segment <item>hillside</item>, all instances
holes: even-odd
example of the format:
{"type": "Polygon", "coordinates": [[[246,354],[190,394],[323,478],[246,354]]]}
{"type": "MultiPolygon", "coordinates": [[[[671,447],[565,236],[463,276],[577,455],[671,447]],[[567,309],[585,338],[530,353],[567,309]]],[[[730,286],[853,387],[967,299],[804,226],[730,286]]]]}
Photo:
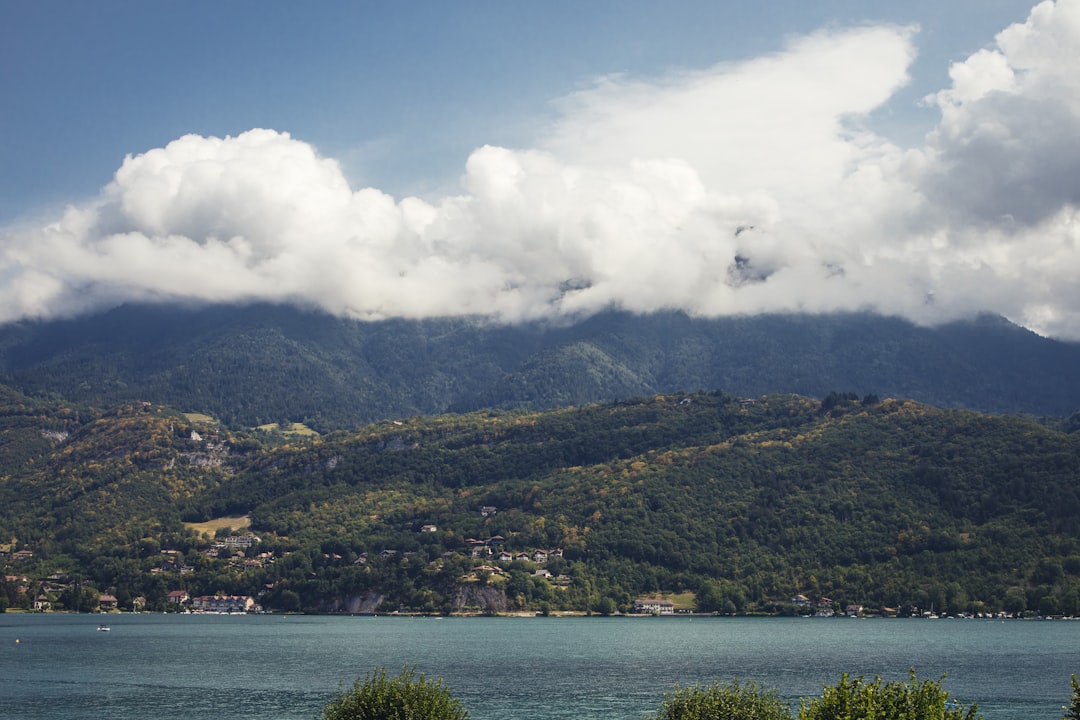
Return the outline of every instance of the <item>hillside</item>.
{"type": "Polygon", "coordinates": [[[2,435],[17,447],[0,484],[0,538],[15,537],[8,549],[34,552],[9,571],[87,578],[97,590],[163,607],[168,590],[260,595],[265,606],[283,609],[537,610],[559,608],[605,612],[630,608],[638,595],[685,592],[700,610],[788,612],[795,594],[880,608],[1080,614],[1080,434],[1059,432],[1026,419],[935,408],[910,402],[833,394],[823,402],[795,395],[744,400],[722,393],[677,394],[543,412],[488,412],[393,421],[310,439],[235,432],[155,406],[131,404],[104,413],[5,394],[2,435]],[[245,554],[211,554],[212,540],[181,524],[244,515],[259,542],[245,554]]]}
{"type": "Polygon", "coordinates": [[[282,421],[303,422],[323,432],[355,428],[376,420],[495,408],[537,410],[655,394],[720,388],[743,397],[786,392],[818,397],[839,389],[914,400],[941,407],[1063,418],[1080,407],[1080,345],[1047,340],[996,317],[932,328],[919,327],[899,319],[860,314],[813,316],[769,316],[703,319],[672,312],[643,316],[610,312],[570,325],[490,326],[466,320],[356,322],[283,307],[258,305],[241,307],[126,306],[98,316],[46,323],[22,323],[0,327],[0,380],[34,397],[55,397],[101,407],[144,401],[211,413],[232,429],[282,421]]]}

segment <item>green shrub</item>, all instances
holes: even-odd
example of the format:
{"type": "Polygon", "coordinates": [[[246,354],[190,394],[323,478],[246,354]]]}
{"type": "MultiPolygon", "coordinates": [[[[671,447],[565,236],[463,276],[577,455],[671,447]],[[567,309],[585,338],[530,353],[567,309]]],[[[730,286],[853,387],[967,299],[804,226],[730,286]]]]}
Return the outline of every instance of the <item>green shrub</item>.
{"type": "Polygon", "coordinates": [[[325,706],[321,715],[320,720],[467,720],[468,714],[459,700],[453,697],[441,680],[431,681],[422,675],[417,676],[412,668],[406,666],[400,674],[392,678],[388,678],[384,669],[379,669],[356,681],[351,691],[341,692],[325,706]]]}
{"type": "Polygon", "coordinates": [[[1072,694],[1072,699],[1071,706],[1065,709],[1068,711],[1062,720],[1080,720],[1080,684],[1075,674],[1071,676],[1072,694]]]}
{"type": "Polygon", "coordinates": [[[803,701],[797,720],[977,720],[981,718],[975,705],[968,709],[951,700],[939,681],[924,680],[920,682],[912,670],[909,682],[883,682],[880,677],[869,683],[861,677],[852,679],[845,673],[836,686],[824,688],[822,696],[803,701]]]}
{"type": "Polygon", "coordinates": [[[754,682],[741,683],[736,680],[730,683],[717,683],[704,687],[696,686],[681,688],[676,686],[673,692],[667,695],[655,720],[792,720],[791,712],[774,690],[766,690],[754,682]]]}

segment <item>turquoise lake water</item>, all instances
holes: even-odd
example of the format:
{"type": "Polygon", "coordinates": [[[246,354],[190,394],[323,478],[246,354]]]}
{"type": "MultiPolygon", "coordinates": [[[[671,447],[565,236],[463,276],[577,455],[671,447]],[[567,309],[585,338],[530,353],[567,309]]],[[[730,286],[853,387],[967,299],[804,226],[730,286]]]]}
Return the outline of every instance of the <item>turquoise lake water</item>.
{"type": "Polygon", "coordinates": [[[1080,621],[779,619],[775,618],[405,618],[384,617],[109,615],[110,632],[96,632],[101,616],[0,614],[0,717],[6,719],[173,720],[177,717],[248,719],[312,720],[335,691],[377,666],[395,672],[408,663],[430,677],[441,677],[476,720],[545,719],[638,720],[655,711],[672,686],[738,678],[763,682],[794,704],[836,682],[842,673],[904,680],[912,667],[920,677],[938,679],[946,671],[945,688],[962,703],[977,702],[987,720],[1059,720],[1070,697],[1069,675],[1080,672],[1080,621]]]}

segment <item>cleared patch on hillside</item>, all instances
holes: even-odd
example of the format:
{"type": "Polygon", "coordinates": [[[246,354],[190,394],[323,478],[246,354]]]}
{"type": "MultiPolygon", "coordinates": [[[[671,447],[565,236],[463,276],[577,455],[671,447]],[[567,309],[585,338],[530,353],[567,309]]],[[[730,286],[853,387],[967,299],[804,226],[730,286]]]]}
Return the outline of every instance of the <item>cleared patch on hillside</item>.
{"type": "Polygon", "coordinates": [[[305,425],[304,423],[294,422],[289,424],[273,423],[258,426],[257,429],[266,432],[276,432],[285,435],[310,436],[317,436],[318,432],[305,425]]]}
{"type": "Polygon", "coordinates": [[[214,537],[219,529],[225,528],[231,531],[237,531],[245,529],[250,526],[250,517],[246,516],[232,516],[215,518],[205,522],[197,523],[184,523],[185,527],[193,530],[198,533],[214,537]]]}
{"type": "Polygon", "coordinates": [[[217,421],[212,417],[206,414],[190,412],[191,413],[183,413],[184,417],[191,422],[195,423],[216,424],[217,421]]]}

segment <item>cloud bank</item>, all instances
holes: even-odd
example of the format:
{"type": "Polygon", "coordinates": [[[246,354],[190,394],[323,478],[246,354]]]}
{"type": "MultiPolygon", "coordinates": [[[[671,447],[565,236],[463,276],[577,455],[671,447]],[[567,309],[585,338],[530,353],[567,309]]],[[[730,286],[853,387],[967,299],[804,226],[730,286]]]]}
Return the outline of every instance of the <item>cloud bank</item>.
{"type": "Polygon", "coordinates": [[[871,310],[933,323],[981,312],[999,313],[1045,334],[1080,340],[1080,64],[1080,0],[1059,0],[1036,5],[1027,20],[1001,31],[994,44],[950,68],[951,86],[925,99],[942,113],[922,148],[903,149],[866,129],[867,118],[905,84],[918,37],[912,27],[876,26],[824,31],[794,40],[774,55],[651,79],[607,77],[559,102],[560,118],[530,149],[479,147],[465,163],[460,194],[435,201],[394,198],[374,188],[352,190],[338,163],[287,133],[261,129],[223,138],[189,135],[138,156],[128,156],[96,202],[69,209],[51,225],[0,230],[0,322],[71,315],[130,301],[288,302],[360,319],[473,315],[503,322],[585,315],[613,307],[639,312],[679,308],[698,315],[871,310]]]}

